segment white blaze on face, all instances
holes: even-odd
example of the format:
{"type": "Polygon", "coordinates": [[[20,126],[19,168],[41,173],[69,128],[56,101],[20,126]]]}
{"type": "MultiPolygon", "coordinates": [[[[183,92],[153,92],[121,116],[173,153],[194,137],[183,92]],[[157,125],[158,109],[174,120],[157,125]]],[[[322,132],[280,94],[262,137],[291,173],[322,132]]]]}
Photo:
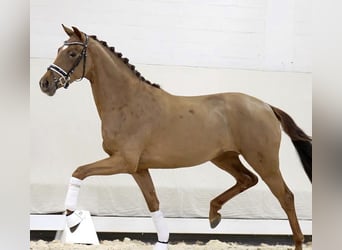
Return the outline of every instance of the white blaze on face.
{"type": "Polygon", "coordinates": [[[69,46],[68,45],[64,45],[60,50],[59,52],[60,52],[68,48],[69,46]]]}
{"type": "Polygon", "coordinates": [[[62,48],[62,50],[66,49],[70,46],[68,45],[64,45],[62,48]]]}

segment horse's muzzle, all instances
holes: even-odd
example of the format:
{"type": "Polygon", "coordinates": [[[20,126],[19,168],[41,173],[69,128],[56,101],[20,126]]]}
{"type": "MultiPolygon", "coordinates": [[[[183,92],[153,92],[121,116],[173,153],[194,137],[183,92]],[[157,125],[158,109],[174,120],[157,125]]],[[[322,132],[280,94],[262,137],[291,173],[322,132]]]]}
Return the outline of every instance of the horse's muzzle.
{"type": "Polygon", "coordinates": [[[48,78],[43,76],[40,81],[39,84],[42,92],[46,93],[47,95],[52,96],[55,94],[56,90],[56,83],[55,85],[54,81],[49,81],[48,78]]]}

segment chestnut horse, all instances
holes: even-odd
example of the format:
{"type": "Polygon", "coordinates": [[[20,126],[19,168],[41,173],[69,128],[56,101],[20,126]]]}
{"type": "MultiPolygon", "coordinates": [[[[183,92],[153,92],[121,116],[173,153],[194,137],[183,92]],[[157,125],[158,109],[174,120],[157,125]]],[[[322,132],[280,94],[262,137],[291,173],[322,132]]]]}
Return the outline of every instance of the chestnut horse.
{"type": "Polygon", "coordinates": [[[143,193],[157,230],[158,240],[154,249],[167,249],[169,234],[162,214],[159,210],[159,202],[149,172],[149,168],[176,168],[193,166],[209,161],[230,174],[236,179],[236,184],[210,202],[209,220],[212,228],[216,227],[222,218],[219,211],[226,202],[238,194],[255,185],[258,181],[258,177],[244,166],[238,158],[241,154],[267,185],[278,200],[288,217],[292,231],[296,250],[301,250],[304,237],[299,226],[294,204],[294,196],[284,181],[279,168],[279,151],[281,136],[281,127],[291,139],[298,153],[306,173],[311,180],[312,139],[299,128],[290,116],[283,111],[254,97],[239,93],[223,93],[201,96],[186,97],[172,95],[163,90],[157,85],[145,80],[135,68],[112,47],[108,47],[106,42],[99,41],[96,36],[89,36],[75,27],[69,28],[62,25],[69,38],[59,50],[54,62],[40,80],[40,89],[51,97],[60,86],[67,88],[69,84],[84,77],[90,81],[94,98],[102,125],[103,149],[110,157],[99,161],[79,167],[73,172],[65,203],[68,226],[74,230],[83,218],[75,212],[78,193],[82,180],[89,176],[125,173],[132,175],[143,193]]]}

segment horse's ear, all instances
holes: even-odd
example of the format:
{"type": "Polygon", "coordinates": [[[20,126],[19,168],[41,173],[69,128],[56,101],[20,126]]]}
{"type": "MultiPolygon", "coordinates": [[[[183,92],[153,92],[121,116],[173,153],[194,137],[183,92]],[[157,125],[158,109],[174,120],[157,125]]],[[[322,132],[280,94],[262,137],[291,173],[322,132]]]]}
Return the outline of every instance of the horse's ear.
{"type": "Polygon", "coordinates": [[[80,32],[79,29],[76,27],[72,26],[73,31],[75,35],[77,35],[82,41],[83,38],[81,30],[80,32]]]}
{"type": "Polygon", "coordinates": [[[72,36],[74,33],[74,31],[67,27],[62,24],[62,26],[67,35],[72,36]]]}

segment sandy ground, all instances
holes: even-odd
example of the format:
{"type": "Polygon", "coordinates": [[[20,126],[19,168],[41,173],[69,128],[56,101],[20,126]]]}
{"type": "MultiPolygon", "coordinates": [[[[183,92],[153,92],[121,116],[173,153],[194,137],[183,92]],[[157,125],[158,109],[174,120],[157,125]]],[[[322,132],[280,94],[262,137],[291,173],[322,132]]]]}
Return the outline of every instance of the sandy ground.
{"type": "MultiPolygon", "coordinates": [[[[102,241],[100,245],[94,246],[95,245],[64,244],[58,241],[47,242],[42,240],[30,242],[30,249],[35,250],[84,250],[82,249],[91,250],[153,250],[153,245],[139,241],[133,240],[126,238],[122,241],[117,240],[111,241],[102,241]]],[[[205,244],[199,242],[196,244],[184,244],[186,243],[170,244],[169,246],[169,250],[274,250],[292,250],[294,246],[287,246],[281,245],[273,246],[262,244],[258,246],[240,245],[233,243],[227,243],[221,242],[217,240],[212,240],[205,244]]],[[[312,250],[312,244],[307,244],[303,246],[303,250],[312,250]]]]}

